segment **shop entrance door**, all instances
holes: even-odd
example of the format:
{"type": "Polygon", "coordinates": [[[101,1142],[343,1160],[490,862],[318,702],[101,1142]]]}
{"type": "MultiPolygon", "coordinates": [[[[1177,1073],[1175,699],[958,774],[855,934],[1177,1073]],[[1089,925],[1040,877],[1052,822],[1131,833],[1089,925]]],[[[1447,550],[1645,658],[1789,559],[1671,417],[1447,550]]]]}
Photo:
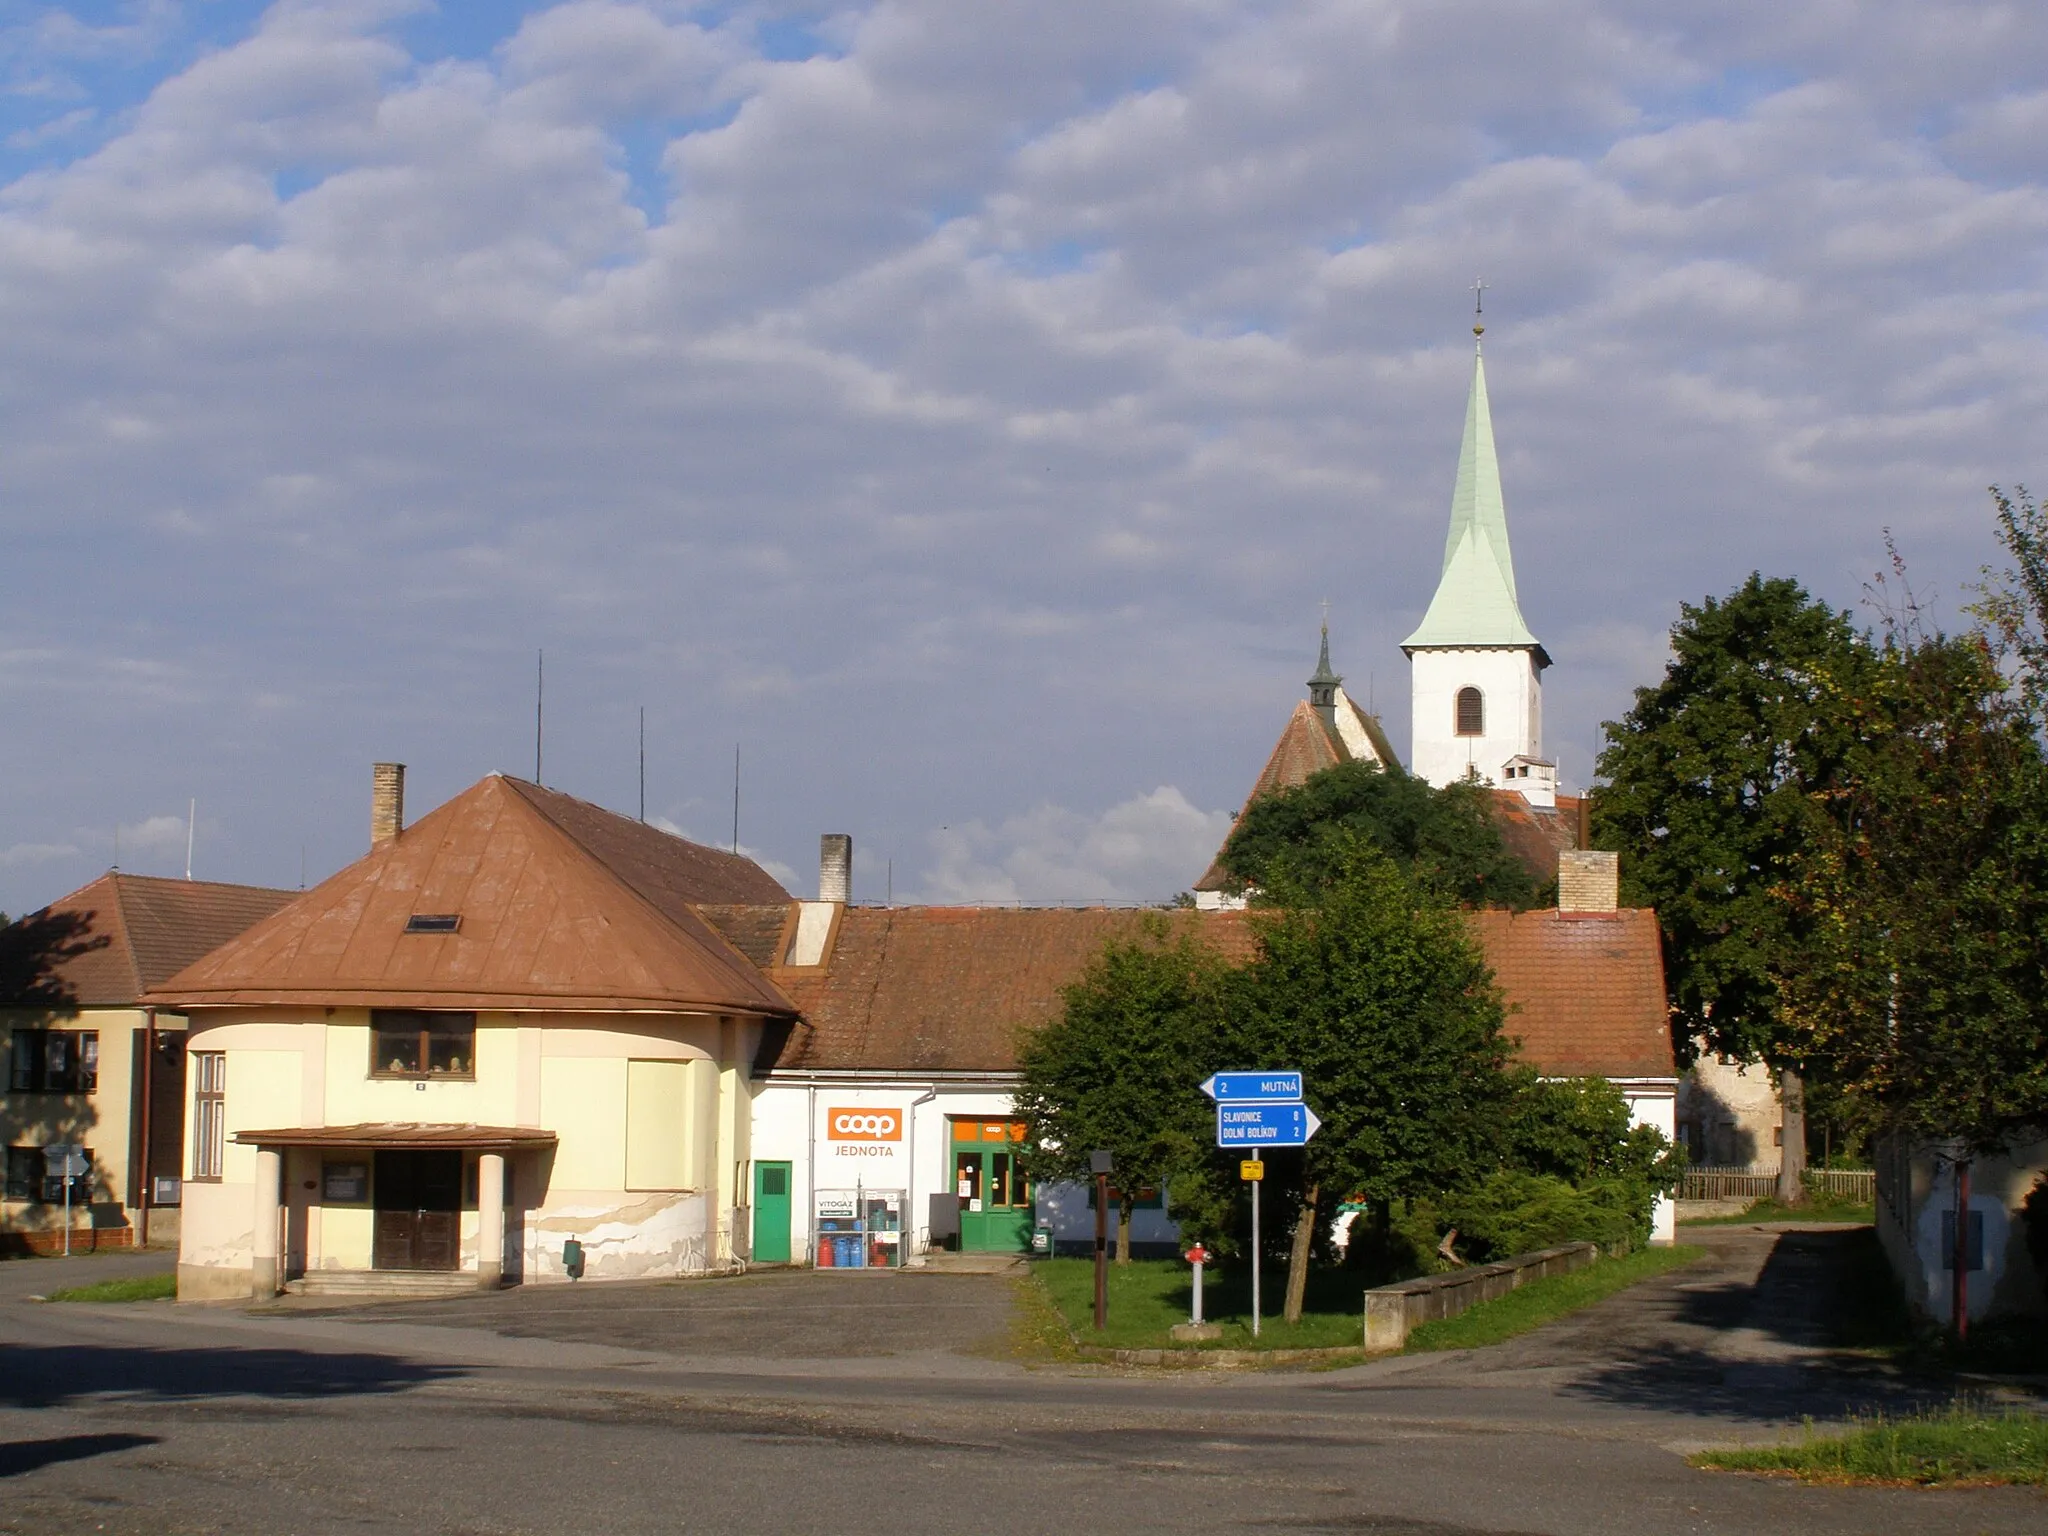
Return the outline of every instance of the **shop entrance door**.
{"type": "Polygon", "coordinates": [[[458,1151],[377,1151],[374,1162],[373,1267],[380,1270],[453,1271],[459,1268],[462,1194],[462,1154],[458,1151]]]}
{"type": "Polygon", "coordinates": [[[960,1201],[960,1250],[968,1252],[1028,1252],[1033,1208],[1029,1184],[1018,1162],[1017,1149],[1025,1131],[1022,1122],[955,1121],[952,1167],[955,1192],[960,1201]]]}
{"type": "Polygon", "coordinates": [[[791,1186],[792,1164],[788,1162],[756,1162],[754,1171],[752,1257],[757,1263],[788,1263],[791,1257],[791,1186]]]}

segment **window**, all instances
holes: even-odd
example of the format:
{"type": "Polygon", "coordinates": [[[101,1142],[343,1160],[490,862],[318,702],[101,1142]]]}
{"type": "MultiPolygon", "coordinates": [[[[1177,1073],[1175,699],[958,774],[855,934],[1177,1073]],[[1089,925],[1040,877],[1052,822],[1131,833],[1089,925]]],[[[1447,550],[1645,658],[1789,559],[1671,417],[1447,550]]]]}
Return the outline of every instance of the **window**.
{"type": "Polygon", "coordinates": [[[1484,712],[1483,695],[1479,689],[1469,686],[1458,690],[1455,706],[1455,731],[1459,736],[1478,736],[1484,734],[1484,712]]]}
{"type": "Polygon", "coordinates": [[[10,1089],[15,1092],[92,1093],[97,1091],[98,1031],[16,1029],[11,1032],[10,1089]]]}
{"type": "Polygon", "coordinates": [[[471,1013],[437,1013],[390,1010],[373,1011],[371,1076],[378,1077],[427,1077],[474,1078],[475,1015],[471,1013]]]}
{"type": "MultiPolygon", "coordinates": [[[[14,1200],[59,1204],[65,1200],[64,1179],[61,1174],[52,1174],[47,1147],[9,1147],[6,1151],[5,1198],[14,1200]]],[[[71,1201],[77,1205],[89,1204],[92,1196],[92,1177],[89,1171],[71,1178],[71,1201]]],[[[93,1165],[90,1149],[83,1149],[88,1169],[93,1165]]]]}
{"type": "Polygon", "coordinates": [[[194,1090],[193,1107],[192,1177],[196,1179],[219,1179],[222,1175],[224,1152],[225,1053],[216,1051],[192,1051],[188,1058],[194,1090]]]}
{"type": "Polygon", "coordinates": [[[12,1146],[6,1149],[5,1198],[10,1200],[33,1201],[40,1199],[44,1164],[42,1148],[12,1146]]]}

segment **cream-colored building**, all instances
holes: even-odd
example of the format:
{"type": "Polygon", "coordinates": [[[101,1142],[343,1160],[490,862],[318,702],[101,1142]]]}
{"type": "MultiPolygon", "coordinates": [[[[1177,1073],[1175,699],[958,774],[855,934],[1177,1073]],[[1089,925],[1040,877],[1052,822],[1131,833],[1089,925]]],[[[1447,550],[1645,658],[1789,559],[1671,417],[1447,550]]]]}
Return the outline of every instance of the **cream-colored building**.
{"type": "Polygon", "coordinates": [[[748,1075],[763,1025],[792,1013],[779,991],[700,914],[704,903],[786,904],[787,892],[755,865],[526,782],[492,776],[406,829],[397,765],[379,765],[370,854],[157,989],[152,1000],[185,1010],[190,1021],[181,1299],[267,1295],[282,1285],[346,1286],[375,1271],[448,1276],[457,1284],[701,1273],[732,1264],[745,1241],[743,1176],[749,1137],[748,1075]]]}
{"type": "Polygon", "coordinates": [[[0,1141],[6,1156],[4,1200],[0,1200],[0,1252],[61,1252],[66,1244],[65,1177],[52,1167],[51,1147],[83,1147],[90,1169],[70,1179],[69,1244],[73,1251],[177,1240],[180,1159],[184,1016],[143,1004],[142,992],[282,906],[294,893],[263,888],[138,876],[112,871],[0,932],[0,1055],[8,1074],[0,1084],[0,1141]]]}

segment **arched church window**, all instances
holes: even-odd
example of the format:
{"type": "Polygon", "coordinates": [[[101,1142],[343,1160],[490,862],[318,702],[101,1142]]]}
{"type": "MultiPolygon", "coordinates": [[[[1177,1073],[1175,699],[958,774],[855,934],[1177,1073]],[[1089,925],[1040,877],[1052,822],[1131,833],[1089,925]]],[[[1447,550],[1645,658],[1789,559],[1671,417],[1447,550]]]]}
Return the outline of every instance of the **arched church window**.
{"type": "Polygon", "coordinates": [[[1484,712],[1483,695],[1479,689],[1470,686],[1460,689],[1456,697],[1455,715],[1455,733],[1462,736],[1478,736],[1484,734],[1484,712]]]}

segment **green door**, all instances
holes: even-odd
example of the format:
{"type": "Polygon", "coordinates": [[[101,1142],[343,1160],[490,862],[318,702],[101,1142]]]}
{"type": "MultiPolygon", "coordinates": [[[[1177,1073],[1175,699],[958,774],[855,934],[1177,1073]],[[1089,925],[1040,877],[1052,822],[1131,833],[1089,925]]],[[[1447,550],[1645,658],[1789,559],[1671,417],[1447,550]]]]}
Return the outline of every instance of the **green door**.
{"type": "Polygon", "coordinates": [[[753,1261],[759,1263],[789,1263],[791,1256],[791,1186],[792,1164],[788,1162],[755,1162],[753,1205],[753,1261]]]}
{"type": "Polygon", "coordinates": [[[1011,1144],[954,1143],[955,1190],[961,1201],[960,1249],[967,1252],[1028,1252],[1032,1218],[1030,1191],[1011,1144]]]}

